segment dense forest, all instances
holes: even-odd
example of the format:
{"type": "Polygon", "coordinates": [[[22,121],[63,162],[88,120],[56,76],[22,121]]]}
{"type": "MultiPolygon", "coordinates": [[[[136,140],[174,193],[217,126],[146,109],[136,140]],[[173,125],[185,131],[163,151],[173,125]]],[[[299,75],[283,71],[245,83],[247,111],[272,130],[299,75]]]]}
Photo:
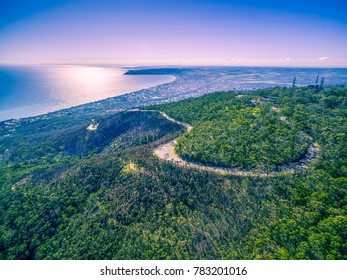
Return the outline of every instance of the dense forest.
{"type": "Polygon", "coordinates": [[[183,135],[178,141],[177,152],[182,158],[211,165],[218,165],[226,167],[240,167],[244,169],[269,169],[277,166],[294,162],[303,157],[306,152],[311,138],[304,130],[303,124],[292,118],[288,119],[285,105],[275,100],[281,97],[276,94],[269,100],[260,93],[255,93],[256,97],[249,95],[239,95],[227,93],[220,93],[203,97],[198,102],[194,100],[187,100],[177,103],[156,107],[179,119],[193,124],[194,128],[191,133],[183,135]]]}
{"type": "Polygon", "coordinates": [[[77,123],[65,128],[40,120],[30,132],[23,127],[10,128],[13,123],[0,123],[0,259],[347,259],[347,88],[341,86],[327,87],[320,91],[314,86],[297,88],[292,95],[286,87],[246,92],[220,92],[178,102],[146,107],[166,112],[169,116],[192,125],[194,129],[188,134],[181,126],[166,119],[157,112],[126,111],[94,119],[90,130],[91,120],[82,116],[77,123]],[[178,137],[179,141],[176,152],[185,159],[211,165],[238,167],[248,170],[271,169],[299,160],[306,152],[310,141],[319,144],[319,156],[310,166],[292,174],[268,177],[241,177],[182,167],[158,159],[153,152],[154,148],[178,137]]]}

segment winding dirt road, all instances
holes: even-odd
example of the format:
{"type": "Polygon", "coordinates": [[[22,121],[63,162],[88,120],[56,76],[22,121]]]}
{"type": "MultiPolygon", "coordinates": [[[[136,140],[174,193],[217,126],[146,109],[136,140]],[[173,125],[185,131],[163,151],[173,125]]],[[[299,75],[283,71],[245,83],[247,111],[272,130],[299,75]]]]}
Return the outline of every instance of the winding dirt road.
{"type": "MultiPolygon", "coordinates": [[[[292,174],[301,169],[308,168],[311,163],[316,159],[319,153],[319,147],[317,143],[311,143],[306,154],[303,159],[284,166],[280,166],[275,170],[269,172],[257,171],[246,171],[235,168],[228,168],[208,166],[196,163],[189,162],[182,159],[175,153],[175,147],[177,143],[177,138],[169,142],[158,147],[154,151],[157,157],[163,160],[168,161],[181,166],[214,172],[222,174],[226,174],[238,176],[251,177],[271,177],[292,174]]],[[[155,110],[144,110],[134,109],[133,111],[156,112],[160,113],[164,117],[168,120],[175,123],[179,124],[185,127],[188,133],[194,128],[187,123],[181,122],[170,117],[165,113],[161,111],[155,110]]]]}

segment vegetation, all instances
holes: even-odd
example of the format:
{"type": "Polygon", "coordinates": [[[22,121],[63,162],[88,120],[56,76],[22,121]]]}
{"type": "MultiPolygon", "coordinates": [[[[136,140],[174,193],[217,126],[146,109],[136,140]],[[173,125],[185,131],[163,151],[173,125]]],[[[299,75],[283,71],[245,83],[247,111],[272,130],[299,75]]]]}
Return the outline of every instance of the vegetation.
{"type": "Polygon", "coordinates": [[[302,131],[301,124],[297,123],[295,119],[289,121],[281,112],[284,108],[277,108],[278,104],[254,93],[254,96],[246,96],[240,95],[235,99],[235,94],[225,93],[219,93],[212,95],[208,95],[198,100],[189,100],[163,106],[162,109],[185,121],[190,121],[195,125],[191,133],[183,135],[179,140],[176,152],[184,159],[216,166],[233,167],[239,167],[243,169],[273,169],[277,166],[297,161],[305,155],[311,138],[302,131]]]}
{"type": "MultiPolygon", "coordinates": [[[[44,139],[38,137],[43,130],[24,134],[25,127],[21,127],[11,136],[1,138],[0,193],[0,259],[347,259],[347,164],[346,137],[347,89],[343,87],[332,87],[315,94],[314,87],[297,88],[292,99],[287,89],[281,88],[241,93],[216,93],[197,98],[155,107],[182,121],[192,124],[194,128],[190,135],[184,135],[180,141],[181,149],[191,152],[188,144],[204,140],[218,164],[236,164],[245,168],[258,168],[263,164],[276,165],[295,160],[306,150],[308,141],[316,141],[320,146],[320,156],[314,165],[295,174],[273,177],[252,178],[222,175],[177,166],[160,160],[153,155],[153,148],[182,134],[182,127],[153,112],[126,112],[95,120],[99,127],[94,131],[87,131],[90,120],[59,130],[51,130],[44,139]],[[263,136],[273,134],[283,137],[275,140],[280,150],[286,151],[283,142],[295,145],[286,158],[273,147],[268,148],[271,155],[263,154],[243,164],[243,159],[220,162],[226,157],[215,154],[215,146],[228,138],[210,138],[218,130],[214,126],[226,127],[229,133],[233,133],[233,126],[227,126],[227,119],[238,127],[239,134],[252,145],[273,144],[263,136]],[[248,127],[259,124],[259,129],[254,131],[257,140],[246,139],[247,129],[241,129],[244,121],[248,127]],[[203,135],[193,134],[194,131],[205,131],[203,135]],[[285,116],[289,124],[278,117],[285,116]],[[288,132],[294,136],[281,135],[288,132]]],[[[1,136],[9,134],[8,128],[3,128],[1,136]]],[[[254,145],[249,154],[258,152],[254,145]]],[[[237,135],[231,134],[237,142],[237,135]]]]}

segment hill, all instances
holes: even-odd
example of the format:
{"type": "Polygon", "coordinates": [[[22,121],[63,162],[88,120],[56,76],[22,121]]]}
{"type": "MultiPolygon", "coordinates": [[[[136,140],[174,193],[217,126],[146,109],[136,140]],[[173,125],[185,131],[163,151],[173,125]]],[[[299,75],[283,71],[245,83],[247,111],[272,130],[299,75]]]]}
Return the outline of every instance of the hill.
{"type": "MultiPolygon", "coordinates": [[[[317,94],[314,87],[297,88],[292,99],[287,88],[279,88],[249,92],[231,92],[210,94],[198,98],[145,108],[164,111],[171,117],[194,126],[190,134],[185,134],[183,127],[164,118],[161,114],[154,112],[128,111],[98,119],[81,121],[69,128],[40,130],[46,125],[42,119],[28,134],[23,126],[17,127],[12,136],[1,137],[0,148],[2,152],[0,175],[0,258],[5,259],[347,259],[346,174],[346,128],[347,90],[343,87],[328,87],[317,94]],[[298,160],[307,147],[307,141],[315,141],[320,145],[319,157],[312,165],[293,174],[270,177],[241,177],[214,173],[180,166],[158,159],[153,152],[155,148],[181,135],[178,151],[183,157],[185,150],[188,158],[195,151],[192,147],[202,140],[211,159],[210,164],[238,165],[251,170],[259,168],[274,168],[278,165],[298,160]],[[271,155],[264,153],[252,161],[248,158],[259,150],[255,147],[238,160],[228,158],[215,152],[218,146],[229,138],[210,138],[222,128],[228,131],[236,142],[240,136],[251,145],[268,143],[271,155]],[[284,151],[287,145],[294,145],[293,157],[280,158],[283,154],[271,146],[273,142],[284,151]],[[258,130],[249,130],[252,124],[260,126],[258,130]],[[291,124],[286,125],[281,116],[291,124]],[[237,136],[232,129],[236,126],[237,136]],[[274,138],[264,139],[273,134],[274,138]]],[[[237,141],[231,148],[238,149],[237,141]]]]}

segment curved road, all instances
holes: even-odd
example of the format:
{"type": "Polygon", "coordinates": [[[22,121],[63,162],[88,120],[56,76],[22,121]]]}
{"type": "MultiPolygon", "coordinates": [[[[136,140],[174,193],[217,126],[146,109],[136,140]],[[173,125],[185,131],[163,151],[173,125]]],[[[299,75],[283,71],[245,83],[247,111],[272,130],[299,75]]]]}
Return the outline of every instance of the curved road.
{"type": "MultiPolygon", "coordinates": [[[[268,172],[246,171],[241,170],[236,168],[226,168],[220,167],[206,166],[201,164],[189,162],[182,159],[175,153],[175,147],[177,143],[177,138],[165,144],[161,145],[153,151],[161,160],[169,161],[181,166],[214,172],[222,174],[226,174],[239,176],[256,177],[270,177],[283,175],[292,174],[301,169],[306,168],[317,158],[319,151],[319,147],[317,143],[311,143],[306,154],[304,158],[299,161],[280,167],[276,170],[268,172]]],[[[169,121],[179,124],[185,127],[188,133],[194,128],[187,123],[181,122],[170,117],[165,113],[161,111],[155,110],[145,110],[133,109],[132,111],[154,112],[158,112],[169,121]]]]}

